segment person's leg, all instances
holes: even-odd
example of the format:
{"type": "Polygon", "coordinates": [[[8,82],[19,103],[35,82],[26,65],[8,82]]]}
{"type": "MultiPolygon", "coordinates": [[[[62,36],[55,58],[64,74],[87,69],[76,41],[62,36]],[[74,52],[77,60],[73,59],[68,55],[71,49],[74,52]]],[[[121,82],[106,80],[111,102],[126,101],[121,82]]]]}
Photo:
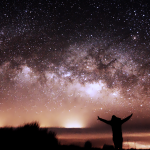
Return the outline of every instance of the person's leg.
{"type": "Polygon", "coordinates": [[[116,149],[118,149],[119,148],[118,143],[118,141],[117,140],[113,140],[115,148],[116,149]]]}
{"type": "Polygon", "coordinates": [[[119,149],[122,149],[122,142],[120,142],[119,147],[119,149]]]}
{"type": "Polygon", "coordinates": [[[122,149],[123,139],[121,138],[119,142],[119,149],[122,149]]]}
{"type": "Polygon", "coordinates": [[[113,138],[114,145],[116,150],[117,149],[122,149],[122,141],[123,143],[122,139],[116,139],[114,140],[113,138]]]}

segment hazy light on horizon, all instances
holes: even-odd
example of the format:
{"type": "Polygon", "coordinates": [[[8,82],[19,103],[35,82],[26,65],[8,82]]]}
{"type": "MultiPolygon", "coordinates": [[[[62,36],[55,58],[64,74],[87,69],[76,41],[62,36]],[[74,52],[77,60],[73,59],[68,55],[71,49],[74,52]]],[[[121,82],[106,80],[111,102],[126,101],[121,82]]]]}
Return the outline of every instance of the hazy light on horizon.
{"type": "Polygon", "coordinates": [[[76,120],[70,120],[66,122],[64,126],[66,128],[83,128],[83,125],[81,124],[82,123],[76,120]]]}
{"type": "Polygon", "coordinates": [[[124,149],[132,149],[130,148],[139,149],[150,149],[150,143],[140,142],[125,142],[123,143],[124,147],[123,145],[124,149]]]}

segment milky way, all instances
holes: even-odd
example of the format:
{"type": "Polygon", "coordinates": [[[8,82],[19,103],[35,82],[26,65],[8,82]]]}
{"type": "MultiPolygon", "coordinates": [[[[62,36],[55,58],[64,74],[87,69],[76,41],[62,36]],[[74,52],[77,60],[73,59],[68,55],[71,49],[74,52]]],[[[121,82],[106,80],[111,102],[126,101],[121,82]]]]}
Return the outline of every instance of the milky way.
{"type": "Polygon", "coordinates": [[[133,124],[139,119],[144,119],[149,118],[150,101],[150,40],[149,36],[150,32],[150,11],[148,2],[136,1],[125,2],[113,1],[96,2],[92,0],[85,3],[77,1],[38,1],[24,1],[21,3],[18,1],[6,1],[1,2],[0,10],[2,10],[0,21],[0,113],[1,118],[0,125],[20,125],[21,123],[38,120],[42,126],[58,126],[62,127],[66,126],[66,122],[78,122],[84,127],[101,125],[96,122],[97,115],[110,119],[113,114],[120,117],[124,117],[134,112],[133,124]]]}

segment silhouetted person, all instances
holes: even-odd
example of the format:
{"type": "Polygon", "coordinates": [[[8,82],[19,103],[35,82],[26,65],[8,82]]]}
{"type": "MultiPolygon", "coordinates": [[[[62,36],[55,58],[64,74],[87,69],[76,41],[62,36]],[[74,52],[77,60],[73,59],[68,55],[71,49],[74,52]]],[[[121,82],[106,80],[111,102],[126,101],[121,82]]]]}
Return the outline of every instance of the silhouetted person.
{"type": "Polygon", "coordinates": [[[130,116],[126,117],[127,118],[121,120],[121,118],[119,118],[114,115],[113,115],[111,120],[110,121],[104,120],[106,119],[99,118],[99,117],[98,115],[98,120],[102,121],[107,124],[111,125],[113,134],[113,140],[115,147],[115,149],[122,149],[122,144],[123,140],[122,135],[122,130],[121,125],[127,121],[131,118],[132,114],[130,116]]]}

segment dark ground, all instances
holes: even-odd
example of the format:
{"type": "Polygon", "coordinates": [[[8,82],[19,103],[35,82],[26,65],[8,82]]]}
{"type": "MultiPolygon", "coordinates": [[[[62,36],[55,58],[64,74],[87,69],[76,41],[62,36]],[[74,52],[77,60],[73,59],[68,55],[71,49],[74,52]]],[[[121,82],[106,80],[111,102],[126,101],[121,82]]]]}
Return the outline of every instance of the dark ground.
{"type": "MultiPolygon", "coordinates": [[[[10,127],[6,127],[0,128],[0,134],[1,148],[4,149],[14,149],[18,150],[23,148],[24,149],[59,149],[72,150],[83,149],[87,149],[100,150],[100,148],[98,148],[92,147],[92,143],[90,141],[86,141],[83,147],[82,147],[75,145],[61,145],[56,137],[56,133],[52,131],[48,131],[48,129],[40,129],[39,124],[36,122],[32,122],[34,123],[29,123],[19,127],[15,128],[10,127]]],[[[102,149],[113,149],[115,148],[111,145],[107,145],[105,143],[102,149]]]]}

